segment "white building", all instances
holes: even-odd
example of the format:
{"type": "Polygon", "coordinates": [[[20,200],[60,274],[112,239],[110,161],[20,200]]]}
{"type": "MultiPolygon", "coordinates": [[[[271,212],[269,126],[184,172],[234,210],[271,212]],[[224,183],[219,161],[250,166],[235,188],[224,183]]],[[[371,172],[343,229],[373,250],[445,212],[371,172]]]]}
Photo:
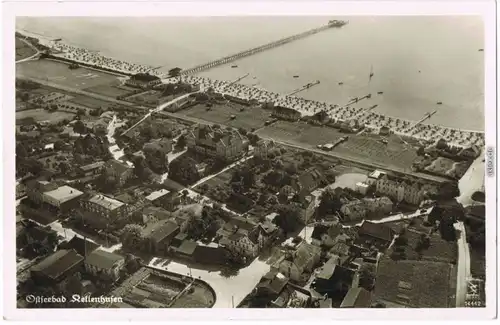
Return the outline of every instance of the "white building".
{"type": "Polygon", "coordinates": [[[366,195],[367,191],[369,187],[369,185],[363,182],[359,182],[355,184],[355,190],[360,193],[364,195],[366,195]]]}

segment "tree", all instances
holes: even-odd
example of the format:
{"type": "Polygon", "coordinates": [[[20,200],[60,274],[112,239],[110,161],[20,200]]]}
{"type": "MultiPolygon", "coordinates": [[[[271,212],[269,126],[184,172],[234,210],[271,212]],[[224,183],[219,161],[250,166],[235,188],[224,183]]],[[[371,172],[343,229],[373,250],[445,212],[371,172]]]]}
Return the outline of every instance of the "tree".
{"type": "Polygon", "coordinates": [[[441,235],[441,238],[447,241],[455,241],[457,240],[456,233],[454,226],[454,220],[450,217],[443,217],[439,223],[439,228],[438,228],[441,235]]]}
{"type": "Polygon", "coordinates": [[[75,133],[84,134],[86,133],[86,128],[84,124],[81,120],[77,120],[74,124],[73,126],[73,130],[75,133]]]}
{"type": "Polygon", "coordinates": [[[247,133],[246,129],[240,127],[239,129],[238,127],[238,131],[241,135],[245,136],[247,133]]]}
{"type": "Polygon", "coordinates": [[[302,223],[301,218],[301,211],[298,206],[293,204],[288,205],[282,205],[278,206],[277,211],[278,214],[273,221],[275,224],[283,230],[285,234],[295,231],[302,223]]]}
{"type": "Polygon", "coordinates": [[[175,147],[180,150],[184,149],[184,146],[185,148],[187,142],[185,136],[186,135],[180,135],[177,140],[175,147]]]}
{"type": "Polygon", "coordinates": [[[340,211],[342,204],[339,196],[335,193],[333,189],[329,188],[323,192],[320,198],[320,203],[317,210],[317,213],[319,217],[325,216],[340,211]]]}
{"type": "Polygon", "coordinates": [[[460,193],[457,182],[446,182],[441,184],[438,190],[437,199],[440,200],[446,200],[453,199],[458,196],[460,195],[460,193]]]}
{"type": "Polygon", "coordinates": [[[420,252],[430,247],[430,239],[427,235],[423,234],[421,234],[417,243],[416,242],[415,251],[420,252]]]}
{"type": "Polygon", "coordinates": [[[79,108],[77,111],[77,116],[85,116],[86,114],[86,110],[83,108],[79,108]]]}
{"type": "Polygon", "coordinates": [[[403,235],[400,235],[395,239],[394,244],[396,246],[406,246],[408,242],[408,241],[407,237],[403,235]]]}
{"type": "Polygon", "coordinates": [[[129,248],[138,250],[142,249],[142,245],[144,239],[142,235],[142,228],[140,225],[136,224],[128,224],[123,228],[121,236],[122,241],[124,246],[129,248]]]}
{"type": "Polygon", "coordinates": [[[359,285],[365,289],[369,291],[373,290],[373,289],[375,282],[375,272],[374,267],[368,266],[371,264],[364,264],[360,271],[359,285]]]}

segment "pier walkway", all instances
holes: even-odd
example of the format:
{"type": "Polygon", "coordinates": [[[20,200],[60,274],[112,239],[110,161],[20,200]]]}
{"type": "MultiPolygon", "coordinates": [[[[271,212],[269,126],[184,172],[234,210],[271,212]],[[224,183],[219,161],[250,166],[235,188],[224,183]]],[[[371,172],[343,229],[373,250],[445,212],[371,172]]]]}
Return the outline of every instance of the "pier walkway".
{"type": "Polygon", "coordinates": [[[182,75],[187,75],[199,73],[206,70],[225,64],[235,61],[239,59],[259,53],[277,47],[281,46],[286,44],[306,37],[326,30],[332,28],[336,26],[326,25],[310,30],[288,37],[279,40],[257,47],[250,49],[231,55],[206,63],[184,70],[179,73],[182,75]]]}

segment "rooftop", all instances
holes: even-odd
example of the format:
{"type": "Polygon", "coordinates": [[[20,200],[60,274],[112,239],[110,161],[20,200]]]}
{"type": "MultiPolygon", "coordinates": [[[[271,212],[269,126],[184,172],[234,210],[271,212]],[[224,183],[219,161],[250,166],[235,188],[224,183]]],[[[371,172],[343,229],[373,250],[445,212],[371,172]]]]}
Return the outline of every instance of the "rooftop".
{"type": "Polygon", "coordinates": [[[68,243],[68,246],[72,249],[73,249],[79,254],[83,256],[85,256],[89,254],[95,250],[99,247],[99,245],[92,242],[83,238],[81,238],[75,235],[68,243]]]}
{"type": "Polygon", "coordinates": [[[160,189],[160,190],[153,192],[145,198],[146,200],[153,201],[157,199],[170,193],[170,191],[165,189],[160,189]]]}
{"type": "Polygon", "coordinates": [[[64,185],[54,190],[50,191],[44,193],[44,195],[48,197],[58,201],[58,202],[63,203],[80,196],[84,193],[67,185],[64,185]]]}
{"type": "Polygon", "coordinates": [[[110,210],[114,210],[121,207],[122,206],[126,204],[122,202],[105,196],[101,194],[93,196],[89,201],[91,202],[99,205],[106,209],[110,210]]]}
{"type": "Polygon", "coordinates": [[[376,283],[374,293],[376,301],[382,300],[400,306],[414,308],[440,308],[450,307],[450,301],[454,306],[454,299],[448,299],[454,292],[450,287],[450,278],[452,269],[450,264],[441,262],[421,261],[412,261],[406,260],[394,261],[388,258],[383,258],[380,262],[377,270],[376,283]]]}
{"type": "Polygon", "coordinates": [[[386,175],[386,173],[382,171],[376,170],[374,171],[367,176],[370,178],[379,179],[385,175],[386,175]]]}
{"type": "Polygon", "coordinates": [[[344,298],[341,304],[341,308],[371,308],[371,293],[363,288],[359,287],[353,288],[349,290],[347,294],[344,298]]]}
{"type": "Polygon", "coordinates": [[[193,241],[189,240],[184,240],[177,250],[175,250],[179,253],[186,255],[192,255],[194,252],[197,246],[197,243],[193,241]]]}
{"type": "Polygon", "coordinates": [[[384,240],[389,242],[392,241],[392,230],[388,227],[384,225],[379,223],[375,223],[367,221],[364,221],[358,231],[359,235],[368,235],[378,239],[384,240]]]}
{"type": "Polygon", "coordinates": [[[96,267],[100,269],[111,269],[115,263],[125,258],[120,255],[101,250],[95,250],[85,259],[85,263],[96,267]]]}
{"type": "Polygon", "coordinates": [[[41,261],[41,262],[32,267],[30,271],[40,273],[51,279],[56,280],[60,276],[67,270],[77,264],[83,261],[84,258],[80,255],[74,250],[59,250],[41,261]]]}
{"type": "Polygon", "coordinates": [[[150,233],[150,238],[154,241],[159,243],[160,242],[168,236],[172,234],[176,231],[180,229],[179,228],[177,224],[169,221],[167,221],[157,228],[153,230],[151,234],[150,233]]]}
{"type": "Polygon", "coordinates": [[[86,171],[92,170],[94,169],[103,167],[105,163],[104,161],[99,161],[83,166],[80,167],[81,170],[86,171]]]}

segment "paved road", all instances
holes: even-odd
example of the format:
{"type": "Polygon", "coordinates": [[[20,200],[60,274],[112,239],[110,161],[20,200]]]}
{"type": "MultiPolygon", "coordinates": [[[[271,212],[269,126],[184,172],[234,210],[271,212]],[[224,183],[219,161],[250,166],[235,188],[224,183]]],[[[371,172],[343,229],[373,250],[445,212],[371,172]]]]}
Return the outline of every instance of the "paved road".
{"type": "MultiPolygon", "coordinates": [[[[325,151],[310,147],[304,144],[293,143],[284,139],[275,138],[260,136],[262,139],[272,140],[276,143],[289,147],[314,152],[321,155],[328,156],[343,160],[370,168],[376,168],[387,171],[404,174],[434,182],[443,182],[449,180],[442,177],[409,171],[402,168],[391,167],[381,164],[364,161],[346,156],[341,154],[329,151],[325,151]]],[[[119,100],[109,97],[92,93],[79,89],[75,89],[32,77],[25,77],[19,74],[18,77],[30,80],[53,88],[60,89],[65,91],[79,94],[102,100],[116,103],[122,105],[138,109],[149,110],[148,108],[124,101],[119,100]]],[[[215,123],[196,118],[185,116],[179,114],[162,111],[157,113],[176,119],[186,121],[193,123],[200,123],[212,125],[221,123],[215,123]]],[[[161,105],[163,106],[169,103],[163,104],[161,105]]]]}
{"type": "Polygon", "coordinates": [[[456,293],[456,307],[464,307],[466,298],[468,281],[471,279],[470,262],[470,255],[469,246],[466,240],[466,234],[464,224],[461,222],[457,222],[459,223],[454,224],[455,229],[460,230],[460,237],[457,241],[458,249],[457,276],[456,293]]]}
{"type": "Polygon", "coordinates": [[[27,58],[16,61],[16,65],[18,63],[20,63],[33,60],[34,59],[40,54],[40,51],[29,42],[24,39],[20,38],[19,39],[33,49],[36,53],[31,56],[27,58]]]}

